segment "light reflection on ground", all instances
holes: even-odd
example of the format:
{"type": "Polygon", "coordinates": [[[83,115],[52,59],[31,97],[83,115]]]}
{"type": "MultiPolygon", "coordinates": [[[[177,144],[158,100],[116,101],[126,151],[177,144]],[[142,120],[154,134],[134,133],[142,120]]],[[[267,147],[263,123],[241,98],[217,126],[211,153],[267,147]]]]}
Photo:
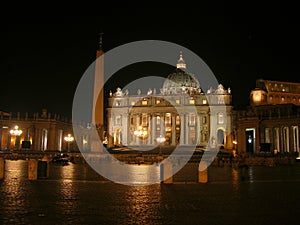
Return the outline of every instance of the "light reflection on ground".
{"type": "MultiPolygon", "coordinates": [[[[209,167],[209,182],[205,184],[197,184],[196,173],[187,174],[190,169],[197,168],[197,165],[190,165],[174,176],[174,180],[179,182],[175,184],[156,184],[145,186],[130,186],[114,183],[100,176],[86,164],[71,164],[67,166],[54,165],[50,164],[50,173],[49,178],[32,181],[27,180],[27,161],[14,161],[6,160],[5,178],[0,181],[0,218],[2,224],[150,224],[275,224],[292,224],[298,216],[300,197],[299,193],[300,185],[300,165],[273,167],[265,167],[261,166],[251,167],[247,170],[245,179],[241,180],[241,172],[238,168],[225,167],[209,167]],[[183,178],[193,182],[186,184],[179,183],[183,178]]],[[[145,167],[137,166],[132,168],[132,174],[136,175],[137,183],[145,167]]]]}

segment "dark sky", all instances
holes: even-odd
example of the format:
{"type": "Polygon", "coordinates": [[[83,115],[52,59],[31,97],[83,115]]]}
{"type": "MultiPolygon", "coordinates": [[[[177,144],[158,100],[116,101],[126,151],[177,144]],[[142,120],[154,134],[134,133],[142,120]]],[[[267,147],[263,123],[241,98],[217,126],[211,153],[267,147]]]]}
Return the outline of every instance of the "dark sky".
{"type": "MultiPolygon", "coordinates": [[[[276,1],[264,4],[253,1],[243,1],[239,4],[217,3],[211,6],[201,5],[195,6],[183,3],[173,3],[172,7],[149,5],[144,2],[142,6],[125,3],[106,6],[99,10],[99,15],[91,16],[59,16],[50,14],[36,15],[32,14],[1,17],[0,62],[1,67],[0,110],[10,112],[40,112],[42,108],[47,108],[49,112],[70,116],[71,112],[74,93],[81,77],[90,64],[94,61],[99,39],[99,32],[103,30],[103,50],[107,51],[120,45],[139,40],[162,40],[171,42],[184,46],[197,54],[211,68],[219,82],[223,84],[226,88],[230,87],[233,95],[233,106],[248,105],[250,92],[255,86],[255,80],[259,78],[276,80],[300,82],[299,55],[299,13],[295,4],[276,1]]],[[[129,80],[144,72],[142,67],[137,67],[137,71],[122,75],[122,79],[118,78],[106,85],[112,89],[125,84],[129,80]]],[[[148,72],[159,73],[155,68],[146,68],[148,72]]],[[[165,68],[166,75],[171,71],[165,68]]],[[[174,56],[174,65],[178,56],[174,56]]]]}

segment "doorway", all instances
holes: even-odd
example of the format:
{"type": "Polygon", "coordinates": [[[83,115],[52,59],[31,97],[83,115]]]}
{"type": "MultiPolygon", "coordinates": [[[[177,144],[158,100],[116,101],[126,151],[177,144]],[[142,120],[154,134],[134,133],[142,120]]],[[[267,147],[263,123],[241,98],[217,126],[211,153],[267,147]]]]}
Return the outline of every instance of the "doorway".
{"type": "Polygon", "coordinates": [[[246,129],[246,152],[250,153],[254,153],[255,141],[255,129],[253,128],[250,128],[246,129]]]}

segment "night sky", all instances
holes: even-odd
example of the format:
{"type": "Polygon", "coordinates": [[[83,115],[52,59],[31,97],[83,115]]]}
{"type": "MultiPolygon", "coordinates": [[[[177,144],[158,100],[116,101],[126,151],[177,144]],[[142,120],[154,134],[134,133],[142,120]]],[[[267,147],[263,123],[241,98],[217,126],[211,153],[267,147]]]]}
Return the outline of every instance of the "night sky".
{"type": "MultiPolygon", "coordinates": [[[[220,83],[226,88],[230,87],[233,95],[233,105],[237,107],[249,104],[249,92],[254,88],[256,79],[260,78],[276,80],[300,82],[299,53],[299,14],[295,5],[275,1],[267,4],[257,3],[249,1],[239,5],[226,3],[220,5],[210,6],[203,5],[195,6],[176,3],[171,7],[156,7],[152,5],[133,5],[126,3],[107,6],[99,10],[99,15],[91,16],[58,16],[45,14],[41,16],[32,14],[1,17],[0,65],[1,65],[0,111],[13,112],[41,112],[42,108],[47,108],[49,112],[69,116],[71,115],[73,96],[79,81],[84,72],[95,59],[99,41],[99,33],[103,30],[103,51],[108,51],[120,45],[139,40],[160,40],[172,42],[184,46],[198,55],[211,69],[220,83]]],[[[146,72],[154,75],[171,73],[170,67],[145,65],[115,74],[115,79],[106,84],[106,92],[119,86],[125,86],[126,82],[135,79],[146,72]]],[[[176,64],[178,56],[174,56],[174,65],[176,64]]]]}

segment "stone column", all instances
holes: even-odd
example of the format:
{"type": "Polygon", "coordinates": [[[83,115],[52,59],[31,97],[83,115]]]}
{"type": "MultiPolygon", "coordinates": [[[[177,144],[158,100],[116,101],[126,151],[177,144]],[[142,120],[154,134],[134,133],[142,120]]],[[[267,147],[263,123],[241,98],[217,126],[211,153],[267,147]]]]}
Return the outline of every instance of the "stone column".
{"type": "Polygon", "coordinates": [[[7,140],[7,149],[10,150],[11,148],[11,135],[8,131],[7,140]]]}
{"type": "Polygon", "coordinates": [[[41,150],[41,146],[40,143],[41,139],[40,134],[40,130],[39,128],[35,128],[34,136],[33,145],[33,150],[41,150]]]}
{"type": "MultiPolygon", "coordinates": [[[[138,129],[138,128],[141,124],[141,116],[140,118],[141,115],[140,114],[136,114],[136,121],[137,127],[134,129],[138,129]]],[[[136,143],[134,144],[139,145],[141,144],[140,138],[138,138],[137,136],[135,137],[136,143]]]]}
{"type": "Polygon", "coordinates": [[[151,142],[152,144],[156,144],[155,140],[156,136],[156,117],[153,113],[152,115],[152,119],[151,126],[152,124],[151,129],[151,142]]]}
{"type": "Polygon", "coordinates": [[[195,136],[196,140],[198,140],[196,144],[196,145],[200,145],[201,139],[201,131],[200,133],[201,129],[201,121],[202,117],[200,117],[200,116],[197,112],[196,115],[196,127],[195,136]]]}
{"type": "Polygon", "coordinates": [[[189,144],[189,115],[187,114],[185,114],[185,133],[184,131],[185,135],[185,144],[189,144]]]}
{"type": "Polygon", "coordinates": [[[121,127],[122,127],[121,131],[122,137],[121,141],[123,145],[127,146],[128,144],[128,137],[127,135],[129,134],[128,121],[129,121],[128,118],[129,115],[126,113],[125,113],[121,115],[122,122],[121,127]]]}
{"type": "Polygon", "coordinates": [[[171,145],[176,145],[176,114],[174,114],[172,113],[171,115],[172,135],[171,145]]]}
{"type": "Polygon", "coordinates": [[[185,142],[185,131],[184,133],[185,128],[185,124],[184,115],[182,114],[180,114],[180,145],[183,145],[185,142]]]}
{"type": "Polygon", "coordinates": [[[0,180],[4,178],[5,176],[5,161],[4,157],[0,157],[0,180]]]}
{"type": "Polygon", "coordinates": [[[0,127],[0,150],[2,150],[2,127],[0,127]]]}
{"type": "Polygon", "coordinates": [[[55,129],[55,125],[53,124],[51,124],[50,127],[48,139],[47,144],[48,142],[48,150],[56,150],[57,142],[55,132],[56,134],[55,129]]]}

